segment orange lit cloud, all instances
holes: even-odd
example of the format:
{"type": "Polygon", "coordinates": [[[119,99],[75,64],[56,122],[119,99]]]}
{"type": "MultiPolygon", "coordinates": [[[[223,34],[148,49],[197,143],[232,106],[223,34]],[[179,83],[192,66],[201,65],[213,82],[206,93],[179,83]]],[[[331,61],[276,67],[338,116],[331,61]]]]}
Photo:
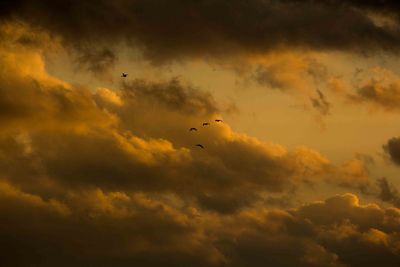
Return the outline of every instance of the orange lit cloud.
{"type": "MultiPolygon", "coordinates": [[[[78,15],[75,20],[80,30],[74,38],[71,34],[76,27],[69,22],[49,24],[51,6],[42,4],[32,15],[36,22],[3,23],[0,27],[0,228],[1,264],[9,266],[162,266],[329,266],[333,267],[356,266],[397,266],[399,262],[400,223],[399,197],[397,189],[386,179],[373,180],[367,166],[360,157],[337,164],[318,151],[302,145],[290,148],[237,131],[225,121],[217,122],[225,111],[211,93],[203,90],[184,78],[161,79],[125,79],[119,84],[112,83],[104,86],[81,86],[54,76],[46,69],[46,51],[73,53],[81,53],[78,62],[85,71],[105,76],[116,61],[113,51],[100,49],[108,41],[101,38],[101,33],[110,33],[107,38],[126,39],[126,28],[119,30],[103,19],[102,12],[88,13],[89,20],[78,15]],[[322,185],[341,190],[355,191],[377,201],[368,205],[354,193],[324,196],[322,201],[292,202],[298,191],[315,188],[322,185]],[[102,18],[103,24],[84,37],[98,16],[102,18]],[[91,41],[98,41],[100,50],[90,51],[91,41]],[[86,38],[91,39],[84,48],[86,38]],[[198,131],[188,131],[195,126],[198,131]]],[[[148,4],[140,1],[131,4],[138,23],[129,24],[137,35],[124,41],[142,44],[146,57],[156,61],[169,59],[181,51],[189,58],[218,44],[225,44],[235,53],[254,54],[246,59],[255,68],[248,72],[252,79],[269,87],[302,92],[321,115],[329,115],[330,103],[323,92],[310,86],[325,82],[328,78],[324,65],[295,53],[272,55],[269,62],[264,50],[271,40],[259,36],[252,19],[241,34],[230,32],[228,25],[237,14],[222,0],[209,21],[217,23],[212,27],[228,40],[220,40],[203,25],[203,12],[209,8],[206,3],[186,4],[172,2],[180,11],[189,11],[190,25],[183,24],[178,33],[194,27],[199,29],[200,40],[209,40],[205,45],[191,40],[188,35],[163,37],[154,34],[177,25],[159,23],[175,13],[167,13],[159,20],[154,20],[159,11],[153,9],[155,1],[148,4]],[[220,10],[224,6],[228,16],[220,19],[220,10]],[[246,32],[248,39],[241,39],[246,32]]],[[[331,86],[352,102],[363,103],[395,109],[397,93],[392,82],[382,85],[376,79],[369,80],[354,92],[342,85],[339,78],[330,82],[331,86]]],[[[234,1],[231,5],[243,7],[247,16],[257,9],[256,17],[276,10],[281,16],[272,17],[277,22],[292,21],[297,13],[305,15],[317,10],[319,19],[336,17],[337,9],[329,10],[323,2],[315,6],[291,1],[269,6],[269,2],[255,1],[246,6],[234,1]],[[296,5],[306,9],[287,9],[296,5]]],[[[355,41],[346,31],[339,41],[320,39],[318,44],[311,39],[323,33],[325,37],[330,37],[324,26],[315,24],[315,31],[303,37],[301,28],[294,29],[294,36],[284,41],[276,31],[269,48],[294,45],[303,48],[354,49],[355,41]]],[[[377,49],[376,36],[391,35],[393,29],[379,28],[357,10],[339,5],[346,23],[355,23],[357,29],[372,29],[374,33],[365,46],[369,49],[377,49]]],[[[112,15],[118,14],[127,19],[131,11],[123,9],[124,0],[115,3],[99,1],[98,5],[108,7],[112,15]]],[[[6,8],[17,18],[32,10],[30,5],[21,1],[6,8]]],[[[384,147],[396,164],[396,139],[392,140],[384,147]]],[[[369,10],[373,7],[352,2],[356,7],[369,10]]],[[[397,44],[396,40],[387,37],[385,45],[397,44]]],[[[265,22],[261,28],[269,29],[271,22],[265,22]]],[[[284,32],[289,30],[286,26],[279,24],[284,32]]],[[[311,16],[306,24],[315,22],[311,16]]]]}

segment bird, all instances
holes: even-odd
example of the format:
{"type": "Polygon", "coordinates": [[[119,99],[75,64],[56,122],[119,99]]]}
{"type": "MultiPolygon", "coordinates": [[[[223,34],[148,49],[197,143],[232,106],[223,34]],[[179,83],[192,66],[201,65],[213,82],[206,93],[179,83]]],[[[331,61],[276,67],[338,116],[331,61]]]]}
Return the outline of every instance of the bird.
{"type": "Polygon", "coordinates": [[[197,128],[192,127],[192,129],[191,127],[189,131],[197,131],[197,128]]]}
{"type": "Polygon", "coordinates": [[[204,121],[203,126],[207,126],[211,124],[207,122],[205,122],[204,121]]]}
{"type": "Polygon", "coordinates": [[[122,73],[121,77],[125,77],[124,78],[128,76],[128,74],[126,73],[122,73]]]}
{"type": "Polygon", "coordinates": [[[203,149],[204,149],[204,146],[200,144],[195,145],[199,147],[203,149]]]}
{"type": "Polygon", "coordinates": [[[224,122],[220,119],[217,119],[214,121],[219,122],[224,122]]]}

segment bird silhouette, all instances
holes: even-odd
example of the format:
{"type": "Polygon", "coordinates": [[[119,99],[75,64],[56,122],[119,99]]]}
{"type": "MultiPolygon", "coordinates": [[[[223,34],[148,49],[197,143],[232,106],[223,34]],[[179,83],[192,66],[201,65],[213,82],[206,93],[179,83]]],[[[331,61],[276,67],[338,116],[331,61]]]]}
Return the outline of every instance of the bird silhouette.
{"type": "Polygon", "coordinates": [[[121,77],[127,77],[129,75],[126,73],[122,73],[121,77]]]}
{"type": "Polygon", "coordinates": [[[195,145],[199,147],[203,149],[204,149],[204,146],[200,144],[195,145]]]}
{"type": "Polygon", "coordinates": [[[222,122],[222,120],[221,119],[217,119],[214,121],[218,122],[222,122]]]}
{"type": "Polygon", "coordinates": [[[207,126],[211,124],[207,122],[205,122],[204,121],[203,126],[207,126]]]}
{"type": "Polygon", "coordinates": [[[197,128],[192,127],[192,129],[191,127],[189,131],[197,131],[197,128]]]}

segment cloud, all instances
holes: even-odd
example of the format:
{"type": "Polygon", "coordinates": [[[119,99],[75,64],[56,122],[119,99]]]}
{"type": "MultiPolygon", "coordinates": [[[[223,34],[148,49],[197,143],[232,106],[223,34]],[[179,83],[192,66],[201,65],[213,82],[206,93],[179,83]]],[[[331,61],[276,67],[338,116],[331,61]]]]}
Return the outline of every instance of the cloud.
{"type": "Polygon", "coordinates": [[[396,207],[400,207],[400,194],[396,188],[385,178],[384,177],[377,180],[378,185],[380,189],[380,191],[379,198],[383,201],[391,203],[396,207]]]}
{"type": "Polygon", "coordinates": [[[50,177],[53,182],[67,188],[76,189],[96,186],[109,190],[120,190],[154,192],[174,192],[184,197],[198,201],[204,207],[223,212],[233,212],[245,206],[253,205],[255,200],[259,199],[262,192],[284,192],[305,182],[318,182],[318,175],[324,174],[329,162],[317,152],[302,147],[290,153],[281,146],[262,142],[246,136],[239,136],[225,128],[230,136],[226,137],[217,132],[214,138],[215,144],[205,144],[206,151],[196,151],[193,143],[188,147],[175,147],[172,142],[164,139],[142,139],[128,132],[124,134],[107,130],[93,130],[81,133],[63,132],[54,133],[43,131],[28,135],[29,142],[9,139],[2,140],[2,146],[10,148],[4,151],[4,157],[9,159],[4,163],[3,176],[27,187],[32,186],[30,182],[39,184],[42,176],[50,177]],[[29,163],[24,171],[17,168],[24,162],[29,163]],[[26,176],[30,174],[32,178],[26,181],[26,176]]]}
{"type": "Polygon", "coordinates": [[[138,79],[128,82],[123,84],[123,96],[134,98],[140,101],[146,100],[160,104],[171,110],[181,112],[185,114],[191,114],[196,113],[200,115],[209,115],[217,113],[220,111],[218,106],[211,94],[196,89],[189,85],[184,85],[178,78],[174,78],[169,81],[164,83],[150,82],[138,79]]]}
{"type": "Polygon", "coordinates": [[[9,190],[16,192],[13,197],[7,197],[3,191],[0,198],[5,205],[0,205],[2,222],[1,233],[3,237],[0,242],[4,248],[4,253],[3,263],[18,266],[35,263],[44,266],[50,266],[58,262],[63,266],[74,264],[81,266],[93,264],[117,264],[121,266],[126,266],[136,263],[146,266],[155,266],[164,262],[169,266],[186,263],[201,266],[211,264],[219,259],[220,255],[211,247],[207,249],[207,242],[196,226],[197,222],[193,221],[186,215],[164,201],[153,199],[141,194],[129,195],[118,192],[104,192],[100,190],[87,191],[80,194],[76,193],[69,195],[62,205],[67,206],[70,212],[62,215],[49,204],[35,204],[44,203],[39,197],[21,192],[14,188],[8,186],[9,190]],[[30,218],[28,223],[26,215],[30,218]]]}
{"type": "Polygon", "coordinates": [[[268,56],[262,57],[263,62],[259,63],[254,70],[251,78],[259,84],[268,88],[285,91],[293,91],[306,92],[311,82],[308,78],[312,78],[309,74],[310,65],[308,59],[293,53],[287,53],[283,52],[281,53],[274,53],[268,56]]]}
{"type": "Polygon", "coordinates": [[[400,95],[399,84],[397,80],[389,83],[390,84],[384,84],[380,81],[372,80],[370,82],[358,88],[356,95],[350,97],[356,102],[363,102],[372,104],[377,106],[385,110],[390,110],[388,111],[396,110],[400,101],[400,95]]]}
{"type": "Polygon", "coordinates": [[[54,4],[47,1],[37,5],[27,1],[20,0],[13,3],[5,2],[2,14],[3,18],[17,18],[31,24],[36,25],[62,37],[64,42],[78,48],[89,45],[108,44],[110,47],[119,42],[127,42],[141,48],[146,56],[154,62],[159,62],[187,57],[220,56],[238,54],[264,53],[269,50],[281,47],[293,47],[302,49],[354,51],[361,53],[365,51],[396,51],[400,40],[397,28],[377,21],[371,14],[378,14],[382,17],[394,17],[393,21],[397,26],[396,11],[397,5],[390,1],[380,5],[372,4],[363,4],[359,1],[284,1],[266,1],[256,0],[245,3],[241,1],[200,1],[183,4],[180,0],[170,1],[100,1],[84,4],[79,1],[72,1],[54,4]]]}
{"type": "Polygon", "coordinates": [[[235,132],[225,123],[215,123],[214,119],[220,116],[221,110],[211,94],[177,79],[166,81],[135,80],[122,83],[120,90],[102,88],[94,89],[78,87],[49,75],[40,49],[24,44],[17,47],[10,41],[1,44],[0,49],[2,68],[0,72],[0,92],[2,131],[0,137],[1,177],[33,193],[48,192],[50,187],[55,193],[65,187],[73,190],[96,187],[106,190],[122,190],[160,193],[175,192],[202,205],[202,207],[220,212],[231,213],[248,206],[259,200],[263,192],[284,192],[305,183],[313,183],[328,169],[329,161],[316,151],[303,147],[290,151],[280,145],[235,132]],[[195,145],[201,142],[207,149],[199,151],[195,145]],[[199,131],[195,133],[187,131],[191,127],[198,127],[199,131]],[[212,122],[209,127],[201,126],[204,121],[212,122]],[[240,201],[232,200],[241,197],[240,201]]]}
{"type": "Polygon", "coordinates": [[[400,165],[400,138],[396,137],[392,137],[384,146],[383,144],[383,148],[389,156],[393,163],[397,164],[395,165],[400,165]]]}
{"type": "Polygon", "coordinates": [[[79,55],[76,59],[77,64],[79,68],[85,69],[93,73],[99,77],[111,76],[110,72],[114,66],[117,61],[117,56],[111,50],[106,48],[97,50],[93,48],[89,48],[85,50],[83,49],[79,51],[79,55]]]}
{"type": "Polygon", "coordinates": [[[331,109],[331,105],[324,92],[318,88],[325,87],[330,79],[329,73],[326,65],[320,62],[321,55],[316,53],[311,52],[306,54],[293,51],[275,51],[258,57],[252,57],[243,63],[239,64],[239,69],[236,69],[236,73],[246,81],[251,81],[264,88],[275,90],[279,90],[285,93],[289,93],[310,103],[310,105],[303,104],[309,110],[316,111],[317,115],[316,120],[321,123],[323,116],[328,115],[331,109]]]}
{"type": "Polygon", "coordinates": [[[356,104],[363,105],[369,108],[369,110],[374,111],[379,110],[387,112],[399,112],[400,94],[400,81],[399,76],[387,69],[378,67],[356,73],[358,79],[351,84],[347,83],[343,78],[331,78],[328,82],[328,88],[337,95],[343,97],[348,104],[356,104]]]}
{"type": "Polygon", "coordinates": [[[349,266],[373,266],[376,264],[382,264],[385,266],[395,266],[398,261],[398,250],[395,245],[398,239],[396,223],[398,219],[398,210],[393,208],[383,209],[376,205],[360,205],[357,197],[350,194],[334,197],[322,202],[309,205],[299,210],[303,217],[310,219],[314,224],[322,226],[317,231],[317,238],[325,248],[335,252],[339,259],[340,259],[349,266]],[[384,262],[375,258],[379,255],[385,255],[384,262]]]}
{"type": "Polygon", "coordinates": [[[47,34],[30,35],[30,30],[20,24],[14,25],[5,24],[1,26],[0,33],[8,39],[0,43],[0,63],[4,66],[0,71],[0,91],[1,99],[0,118],[2,131],[28,127],[29,129],[62,128],[87,129],[95,125],[109,125],[115,123],[115,117],[98,109],[92,99],[90,90],[86,88],[75,88],[66,82],[49,75],[46,71],[43,50],[48,49],[57,49],[54,43],[55,48],[51,48],[46,45],[33,45],[20,42],[21,38],[31,38],[32,42],[40,44],[45,43],[49,40],[47,34]]]}
{"type": "Polygon", "coordinates": [[[371,183],[371,179],[369,173],[369,171],[366,165],[362,160],[356,159],[352,159],[345,162],[337,168],[334,169],[332,176],[328,178],[328,181],[334,184],[337,184],[343,187],[356,189],[362,192],[368,194],[373,192],[373,187],[371,183]]]}
{"type": "Polygon", "coordinates": [[[207,209],[223,213],[233,213],[261,201],[268,201],[267,192],[288,193],[304,184],[313,184],[323,182],[363,191],[369,188],[369,173],[360,161],[354,160],[337,167],[317,151],[301,146],[290,151],[280,145],[235,132],[227,123],[214,123],[214,118],[220,118],[223,111],[216,102],[211,94],[181,80],[153,81],[139,79],[122,83],[119,90],[104,88],[81,88],[55,78],[46,72],[43,57],[37,48],[24,46],[26,55],[17,61],[5,61],[19,55],[10,41],[0,52],[5,55],[2,69],[7,79],[0,78],[0,83],[14,90],[0,90],[4,103],[0,118],[3,117],[3,133],[0,139],[2,166],[1,176],[19,185],[22,189],[40,193],[51,188],[56,192],[64,187],[72,189],[99,187],[105,190],[122,190],[160,193],[175,192],[207,209]],[[195,146],[199,142],[207,149],[198,151],[195,146]],[[194,133],[187,131],[191,127],[196,127],[200,130],[194,133]],[[206,121],[212,122],[209,127],[200,126],[206,121]],[[31,67],[34,62],[37,66],[31,67]]]}
{"type": "Polygon", "coordinates": [[[382,208],[374,204],[361,205],[356,195],[346,194],[329,198],[324,201],[307,204],[297,209],[282,210],[257,207],[243,210],[233,216],[223,216],[205,211],[187,202],[182,206],[182,199],[172,195],[136,193],[129,193],[96,189],[67,193],[62,200],[44,201],[41,197],[23,192],[8,184],[0,185],[0,197],[2,201],[0,207],[1,214],[0,233],[3,237],[0,242],[3,246],[4,262],[16,266],[22,266],[28,263],[49,266],[62,262],[61,266],[73,265],[82,266],[97,264],[127,266],[134,264],[148,266],[189,264],[193,266],[241,266],[246,263],[255,266],[263,266],[267,263],[277,266],[374,266],[378,258],[384,266],[395,266],[398,261],[398,223],[400,219],[400,210],[393,208],[382,208]]]}
{"type": "Polygon", "coordinates": [[[317,98],[315,98],[311,97],[310,99],[313,107],[321,113],[321,115],[328,115],[330,110],[330,104],[326,99],[325,95],[318,89],[316,91],[318,95],[317,98]]]}

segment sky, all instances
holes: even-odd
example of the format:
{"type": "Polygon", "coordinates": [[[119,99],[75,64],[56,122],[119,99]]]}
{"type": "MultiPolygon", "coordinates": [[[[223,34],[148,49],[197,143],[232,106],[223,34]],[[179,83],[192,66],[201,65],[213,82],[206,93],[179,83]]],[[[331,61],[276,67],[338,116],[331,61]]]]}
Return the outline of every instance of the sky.
{"type": "Polygon", "coordinates": [[[266,266],[333,267],[400,266],[400,5],[397,1],[321,0],[209,0],[187,1],[180,0],[14,1],[3,0],[0,6],[0,266],[136,266],[251,267],[266,266]]]}

